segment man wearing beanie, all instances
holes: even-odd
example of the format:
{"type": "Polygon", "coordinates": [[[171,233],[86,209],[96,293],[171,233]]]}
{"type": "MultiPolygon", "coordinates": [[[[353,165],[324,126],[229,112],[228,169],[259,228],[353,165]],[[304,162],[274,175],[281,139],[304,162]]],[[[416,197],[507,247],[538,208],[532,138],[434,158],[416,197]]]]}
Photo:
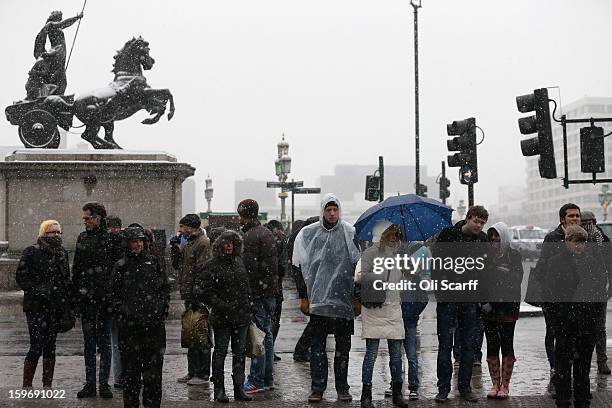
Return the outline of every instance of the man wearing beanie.
{"type": "Polygon", "coordinates": [[[292,257],[292,264],[299,267],[307,288],[307,298],[302,298],[300,307],[303,313],[310,314],[310,322],[312,329],[310,364],[311,376],[311,392],[308,402],[320,402],[327,386],[328,362],[326,351],[326,341],[329,334],[333,334],[335,338],[335,351],[334,364],[335,384],[338,400],[347,402],[352,400],[347,380],[351,337],[354,331],[354,317],[360,313],[360,305],[355,296],[354,277],[355,267],[359,259],[360,253],[355,243],[355,228],[340,218],[340,202],[334,194],[326,194],[321,203],[321,216],[320,221],[304,227],[296,237],[292,257]]]}
{"type": "MultiPolygon", "coordinates": [[[[186,214],[179,222],[179,233],[170,240],[172,262],[173,266],[178,272],[178,281],[181,297],[184,301],[187,308],[207,314],[208,312],[204,305],[194,301],[195,271],[205,263],[210,256],[210,242],[201,229],[201,218],[195,214],[186,214]],[[187,239],[181,243],[181,237],[187,239]]],[[[188,349],[187,359],[188,363],[188,372],[186,376],[179,378],[177,382],[186,383],[190,385],[201,385],[208,384],[210,375],[211,357],[210,349],[194,347],[188,349]]]]}
{"type": "Polygon", "coordinates": [[[255,322],[258,328],[265,332],[264,346],[266,351],[263,356],[252,359],[249,376],[244,386],[245,393],[251,394],[273,389],[273,373],[274,355],[272,321],[276,305],[276,296],[278,292],[278,263],[276,241],[271,231],[261,225],[258,219],[258,203],[251,199],[245,199],[239,203],[237,211],[240,217],[241,230],[243,234],[243,250],[242,257],[249,279],[250,288],[255,306],[255,322]]]}

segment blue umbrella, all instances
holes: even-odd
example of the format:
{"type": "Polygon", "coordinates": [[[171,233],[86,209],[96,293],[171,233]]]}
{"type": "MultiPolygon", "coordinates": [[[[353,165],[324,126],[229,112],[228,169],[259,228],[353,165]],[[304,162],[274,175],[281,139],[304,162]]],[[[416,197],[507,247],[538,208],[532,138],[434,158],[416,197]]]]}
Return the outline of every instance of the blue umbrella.
{"type": "Polygon", "coordinates": [[[451,225],[451,216],[453,209],[433,199],[422,197],[412,194],[403,195],[390,197],[370,208],[361,215],[355,224],[358,241],[372,241],[372,230],[377,221],[384,220],[400,225],[407,240],[414,241],[424,241],[442,229],[451,225]]]}

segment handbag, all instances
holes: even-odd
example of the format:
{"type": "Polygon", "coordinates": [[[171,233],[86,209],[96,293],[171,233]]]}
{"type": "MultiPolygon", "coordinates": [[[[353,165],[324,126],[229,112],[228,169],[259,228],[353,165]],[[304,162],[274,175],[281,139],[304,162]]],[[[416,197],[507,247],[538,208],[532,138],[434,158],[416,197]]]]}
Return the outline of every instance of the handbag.
{"type": "Polygon", "coordinates": [[[65,333],[69,331],[74,328],[76,323],[76,319],[74,310],[71,306],[65,305],[58,317],[56,324],[58,333],[65,333]]]}
{"type": "Polygon", "coordinates": [[[246,346],[246,356],[250,358],[260,357],[264,355],[265,351],[264,343],[265,333],[257,327],[255,323],[252,322],[248,328],[246,346]]]}
{"type": "Polygon", "coordinates": [[[207,312],[199,309],[193,310],[192,308],[188,308],[183,313],[181,319],[181,348],[200,348],[209,349],[212,347],[212,343],[210,335],[210,329],[207,312]]]}

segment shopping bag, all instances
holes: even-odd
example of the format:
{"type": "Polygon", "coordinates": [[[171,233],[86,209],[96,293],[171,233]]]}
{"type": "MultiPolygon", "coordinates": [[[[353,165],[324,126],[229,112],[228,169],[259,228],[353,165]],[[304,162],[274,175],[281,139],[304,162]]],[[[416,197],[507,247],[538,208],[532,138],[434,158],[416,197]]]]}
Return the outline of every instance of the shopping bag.
{"type": "Polygon", "coordinates": [[[265,333],[261,330],[252,322],[248,329],[247,337],[246,354],[247,357],[251,358],[263,356],[265,354],[265,350],[264,343],[265,333]]]}

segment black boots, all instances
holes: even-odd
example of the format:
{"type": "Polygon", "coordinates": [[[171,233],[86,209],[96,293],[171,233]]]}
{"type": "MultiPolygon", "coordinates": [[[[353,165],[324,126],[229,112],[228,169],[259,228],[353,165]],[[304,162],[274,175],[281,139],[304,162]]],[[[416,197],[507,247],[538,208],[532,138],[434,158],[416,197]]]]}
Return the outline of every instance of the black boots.
{"type": "Polygon", "coordinates": [[[23,383],[22,387],[25,388],[31,388],[34,375],[37,367],[37,363],[33,363],[26,359],[24,362],[23,375],[23,383]]]}
{"type": "Polygon", "coordinates": [[[392,399],[393,405],[399,407],[403,408],[407,408],[408,407],[408,403],[407,402],[404,398],[402,392],[402,383],[394,383],[396,382],[392,383],[392,399]]]}
{"type": "Polygon", "coordinates": [[[360,400],[360,404],[361,408],[374,408],[374,406],[372,402],[372,385],[362,384],[362,392],[360,400]]]}
{"type": "Polygon", "coordinates": [[[214,387],[214,401],[222,403],[227,403],[229,402],[229,398],[227,396],[225,392],[224,382],[223,378],[219,379],[220,378],[215,378],[214,387]]]}

